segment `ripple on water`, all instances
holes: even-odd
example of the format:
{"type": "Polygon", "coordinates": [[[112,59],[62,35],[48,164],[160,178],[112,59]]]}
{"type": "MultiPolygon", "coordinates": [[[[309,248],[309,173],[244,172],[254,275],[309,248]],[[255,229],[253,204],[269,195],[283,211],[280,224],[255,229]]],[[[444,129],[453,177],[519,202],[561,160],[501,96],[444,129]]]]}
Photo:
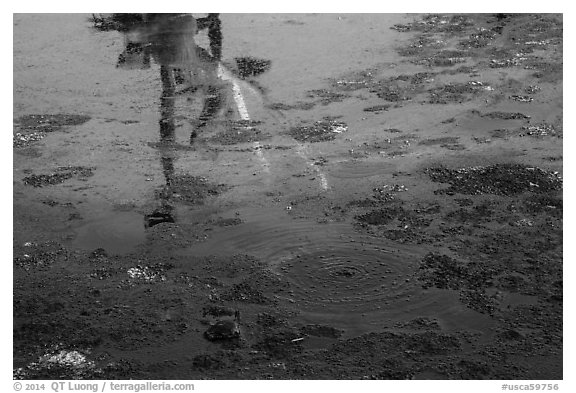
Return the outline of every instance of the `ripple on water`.
{"type": "Polygon", "coordinates": [[[460,303],[457,291],[430,289],[423,289],[416,277],[419,257],[403,251],[393,251],[382,247],[377,243],[370,243],[365,242],[342,242],[336,247],[324,247],[320,245],[279,263],[276,270],[291,284],[289,295],[299,307],[305,320],[326,324],[345,329],[350,333],[360,333],[392,325],[395,321],[408,320],[424,316],[435,318],[447,330],[474,329],[486,330],[490,322],[482,315],[467,309],[460,303]],[[461,323],[463,317],[467,323],[461,323]]]}
{"type": "Polygon", "coordinates": [[[277,214],[269,210],[242,212],[246,219],[241,225],[218,229],[205,243],[197,244],[186,250],[186,254],[203,255],[247,253],[267,262],[271,269],[291,285],[288,291],[281,299],[298,306],[301,322],[327,325],[346,330],[348,335],[359,334],[394,325],[397,321],[407,321],[419,317],[431,317],[437,319],[440,325],[449,330],[472,329],[484,330],[489,327],[489,318],[466,308],[459,300],[459,291],[441,290],[433,288],[423,289],[416,277],[424,251],[414,247],[397,245],[385,239],[376,238],[356,232],[349,223],[338,223],[321,224],[311,220],[295,220],[283,213],[277,214]]]}

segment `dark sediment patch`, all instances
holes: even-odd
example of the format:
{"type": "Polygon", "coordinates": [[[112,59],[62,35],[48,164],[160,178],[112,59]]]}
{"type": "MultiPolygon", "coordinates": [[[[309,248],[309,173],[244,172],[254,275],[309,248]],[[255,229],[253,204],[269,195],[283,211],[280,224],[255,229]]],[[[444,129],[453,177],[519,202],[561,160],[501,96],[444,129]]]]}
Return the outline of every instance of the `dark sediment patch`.
{"type": "Polygon", "coordinates": [[[492,89],[490,86],[482,82],[476,81],[471,81],[466,83],[453,83],[438,87],[428,90],[429,96],[429,102],[433,104],[438,104],[459,103],[469,101],[482,94],[492,89]]]}
{"type": "Polygon", "coordinates": [[[457,64],[466,62],[468,57],[470,57],[470,53],[466,51],[460,50],[443,50],[439,51],[435,51],[433,55],[429,56],[420,56],[410,62],[418,65],[422,65],[428,67],[451,67],[457,64]]]}
{"type": "Polygon", "coordinates": [[[426,172],[434,182],[450,183],[450,188],[435,191],[436,194],[451,194],[458,193],[471,195],[488,194],[511,196],[527,192],[543,193],[562,190],[562,180],[558,173],[548,171],[535,167],[530,167],[519,164],[497,164],[486,167],[476,167],[457,169],[453,170],[442,167],[427,168],[426,172]]]}
{"type": "Polygon", "coordinates": [[[273,110],[309,110],[313,108],[316,104],[313,102],[298,102],[294,104],[277,103],[273,103],[266,106],[273,110]]]}
{"type": "Polygon", "coordinates": [[[90,117],[85,115],[65,114],[44,114],[40,115],[36,114],[22,116],[15,121],[15,123],[22,132],[30,132],[41,131],[47,133],[61,130],[65,126],[71,126],[80,125],[90,120],[90,117]]]}
{"type": "Polygon", "coordinates": [[[422,140],[417,144],[422,145],[435,145],[452,144],[456,143],[459,139],[459,137],[443,137],[439,138],[435,138],[422,140]]]}
{"type": "Polygon", "coordinates": [[[462,288],[474,289],[486,287],[496,272],[485,269],[480,265],[469,263],[464,263],[445,255],[430,253],[423,260],[420,266],[421,272],[419,278],[424,288],[435,287],[441,289],[447,289],[458,290],[462,288]]]}
{"type": "Polygon", "coordinates": [[[86,180],[88,177],[93,176],[93,172],[94,168],[78,166],[70,166],[57,168],[55,172],[51,174],[32,175],[28,176],[23,179],[24,184],[33,186],[34,187],[40,187],[62,183],[72,178],[76,178],[80,180],[86,180]]]}
{"type": "Polygon", "coordinates": [[[390,28],[402,32],[415,31],[429,33],[438,33],[459,34],[473,26],[475,24],[470,17],[466,15],[446,15],[433,14],[424,16],[422,19],[406,24],[397,24],[390,28]]]}
{"type": "Polygon", "coordinates": [[[378,113],[385,111],[387,111],[390,107],[392,105],[386,104],[384,105],[377,105],[364,108],[363,111],[367,112],[378,113]]]}
{"type": "Polygon", "coordinates": [[[479,28],[478,31],[469,35],[468,39],[463,40],[459,41],[458,46],[468,49],[471,48],[480,48],[488,46],[497,36],[497,32],[492,29],[479,28]]]}
{"type": "Polygon", "coordinates": [[[264,59],[259,59],[252,57],[240,57],[234,59],[236,63],[238,69],[238,73],[241,78],[245,78],[253,76],[257,76],[267,71],[271,68],[271,61],[264,59]]]}
{"type": "Polygon", "coordinates": [[[42,139],[49,133],[62,130],[65,126],[73,126],[80,125],[90,120],[90,116],[70,114],[34,114],[22,116],[14,121],[17,131],[13,134],[13,147],[18,148],[22,148],[27,147],[36,142],[42,139]]]}
{"type": "Polygon", "coordinates": [[[376,70],[364,70],[362,71],[358,71],[343,75],[339,78],[334,79],[331,84],[335,88],[342,91],[353,91],[361,89],[368,88],[373,82],[375,78],[376,70]]]}
{"type": "Polygon", "coordinates": [[[288,133],[295,139],[301,142],[306,142],[313,143],[334,140],[339,133],[347,130],[347,126],[345,123],[332,120],[323,120],[313,123],[312,125],[295,127],[291,128],[288,133]]]}
{"type": "Polygon", "coordinates": [[[483,114],[481,114],[482,117],[486,117],[492,119],[510,120],[525,119],[530,119],[530,116],[517,112],[503,112],[497,111],[495,112],[490,112],[483,114]]]}
{"type": "Polygon", "coordinates": [[[307,96],[311,98],[317,98],[320,103],[324,105],[327,105],[334,102],[340,102],[349,97],[349,95],[335,91],[327,89],[317,89],[315,90],[311,90],[307,92],[307,96]]]}

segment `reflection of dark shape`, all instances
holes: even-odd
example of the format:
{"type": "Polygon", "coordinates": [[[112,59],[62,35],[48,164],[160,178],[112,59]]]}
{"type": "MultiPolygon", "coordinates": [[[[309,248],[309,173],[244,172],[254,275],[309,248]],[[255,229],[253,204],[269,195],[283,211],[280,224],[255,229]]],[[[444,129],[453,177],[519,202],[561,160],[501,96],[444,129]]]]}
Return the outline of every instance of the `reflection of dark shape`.
{"type": "Polygon", "coordinates": [[[199,18],[197,21],[197,26],[198,30],[203,30],[204,28],[208,28],[208,35],[210,43],[209,44],[212,55],[215,59],[220,60],[221,58],[222,39],[221,26],[221,22],[219,18],[219,14],[215,13],[209,15],[205,18],[199,18]]]}
{"type": "Polygon", "coordinates": [[[175,99],[174,95],[175,91],[174,82],[172,78],[173,76],[168,66],[161,65],[160,71],[162,86],[162,94],[160,100],[160,111],[161,115],[159,123],[160,129],[160,138],[161,142],[174,142],[175,138],[174,109],[174,103],[175,99]]]}
{"type": "Polygon", "coordinates": [[[111,18],[112,22],[114,22],[117,30],[120,31],[127,31],[135,27],[143,22],[144,20],[143,14],[131,13],[119,13],[117,14],[113,14],[111,18]]]}
{"type": "Polygon", "coordinates": [[[117,67],[120,68],[136,68],[145,69],[150,67],[150,54],[148,48],[139,43],[132,43],[127,43],[124,51],[118,56],[117,67]]]}
{"type": "MultiPolygon", "coordinates": [[[[208,89],[208,93],[204,103],[204,106],[202,112],[199,117],[199,121],[198,128],[205,127],[210,119],[212,119],[221,107],[222,103],[221,91],[217,87],[210,86],[208,89]]],[[[192,143],[195,136],[195,132],[192,136],[191,134],[190,142],[192,143]]]]}
{"type": "Polygon", "coordinates": [[[265,72],[270,69],[271,64],[270,60],[259,59],[251,57],[244,57],[240,58],[234,58],[237,64],[239,76],[242,78],[246,78],[252,76],[256,76],[265,72]]]}

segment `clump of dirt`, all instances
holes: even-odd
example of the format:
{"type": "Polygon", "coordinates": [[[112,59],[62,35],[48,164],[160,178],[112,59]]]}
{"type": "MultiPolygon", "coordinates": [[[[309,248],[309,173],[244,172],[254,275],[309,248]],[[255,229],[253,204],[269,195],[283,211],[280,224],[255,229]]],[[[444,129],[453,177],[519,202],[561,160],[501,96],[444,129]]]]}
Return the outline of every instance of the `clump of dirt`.
{"type": "Polygon", "coordinates": [[[489,283],[494,273],[491,271],[480,268],[476,265],[462,263],[446,255],[431,253],[424,257],[420,265],[421,272],[418,277],[423,283],[423,288],[435,287],[441,289],[449,289],[458,290],[462,288],[483,288],[489,283]]]}
{"type": "Polygon", "coordinates": [[[563,212],[563,200],[560,198],[554,196],[542,194],[534,194],[527,197],[524,201],[522,210],[527,213],[534,214],[543,213],[543,212],[557,218],[562,218],[563,212]]]}
{"type": "Polygon", "coordinates": [[[305,126],[292,127],[288,133],[290,135],[295,139],[301,142],[305,142],[314,143],[334,140],[338,134],[347,131],[348,126],[343,122],[331,120],[323,120],[321,121],[317,121],[311,125],[305,126]]]}
{"type": "Polygon", "coordinates": [[[494,212],[488,203],[484,203],[479,205],[475,206],[471,209],[467,209],[461,208],[457,210],[448,212],[445,217],[447,221],[453,221],[465,223],[466,222],[478,223],[483,222],[490,222],[493,218],[492,216],[494,212]]]}
{"type": "Polygon", "coordinates": [[[271,60],[262,59],[258,59],[253,57],[240,57],[234,59],[237,65],[238,73],[241,78],[245,78],[259,75],[267,71],[271,68],[271,60]]]}
{"type": "Polygon", "coordinates": [[[170,264],[162,263],[158,263],[148,266],[138,265],[128,268],[126,272],[128,279],[124,282],[130,286],[136,285],[142,283],[157,283],[166,281],[166,271],[174,268],[174,265],[170,264]]]}
{"type": "Polygon", "coordinates": [[[57,168],[55,172],[51,174],[32,175],[28,176],[23,179],[24,184],[33,186],[34,187],[43,187],[49,185],[53,185],[62,183],[72,178],[76,178],[80,180],[86,180],[88,177],[93,176],[93,172],[94,168],[78,166],[69,166],[57,168]]]}
{"type": "Polygon", "coordinates": [[[530,167],[519,164],[497,164],[492,166],[482,167],[474,167],[458,169],[448,169],[444,167],[435,167],[429,168],[425,171],[433,182],[450,183],[450,188],[435,191],[436,194],[450,194],[458,193],[471,195],[488,194],[511,196],[526,192],[545,193],[562,189],[562,179],[557,172],[551,172],[535,167],[530,167]]]}
{"type": "Polygon", "coordinates": [[[248,281],[243,281],[242,283],[236,284],[221,296],[222,300],[230,301],[243,302],[255,304],[269,304],[274,301],[268,298],[256,287],[248,281]]]}
{"type": "Polygon", "coordinates": [[[211,341],[234,340],[240,339],[240,329],[238,324],[236,321],[228,320],[223,320],[215,323],[211,325],[209,329],[205,331],[204,335],[207,340],[211,341]]]}
{"type": "Polygon", "coordinates": [[[495,299],[487,295],[483,289],[474,288],[476,289],[464,289],[460,291],[460,301],[469,308],[476,311],[484,314],[493,315],[498,305],[495,299]]]}
{"type": "Polygon", "coordinates": [[[67,258],[68,253],[60,244],[53,242],[47,242],[39,243],[27,242],[22,245],[14,248],[14,265],[19,267],[27,271],[44,267],[50,266],[56,261],[62,258],[67,258]]]}
{"type": "Polygon", "coordinates": [[[171,199],[190,205],[202,205],[209,196],[217,196],[229,189],[228,185],[222,184],[217,184],[209,182],[207,178],[200,176],[194,176],[186,174],[174,176],[170,182],[171,199]]]}

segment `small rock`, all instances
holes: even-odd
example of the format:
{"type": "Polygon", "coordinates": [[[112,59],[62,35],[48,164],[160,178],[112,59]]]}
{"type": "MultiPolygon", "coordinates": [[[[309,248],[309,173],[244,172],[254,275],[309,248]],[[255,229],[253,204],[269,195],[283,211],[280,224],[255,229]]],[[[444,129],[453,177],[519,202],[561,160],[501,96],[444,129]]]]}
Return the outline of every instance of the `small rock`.
{"type": "Polygon", "coordinates": [[[223,320],[217,322],[211,326],[204,334],[205,338],[211,341],[228,340],[240,337],[240,331],[238,323],[234,321],[230,320],[223,320]]]}

